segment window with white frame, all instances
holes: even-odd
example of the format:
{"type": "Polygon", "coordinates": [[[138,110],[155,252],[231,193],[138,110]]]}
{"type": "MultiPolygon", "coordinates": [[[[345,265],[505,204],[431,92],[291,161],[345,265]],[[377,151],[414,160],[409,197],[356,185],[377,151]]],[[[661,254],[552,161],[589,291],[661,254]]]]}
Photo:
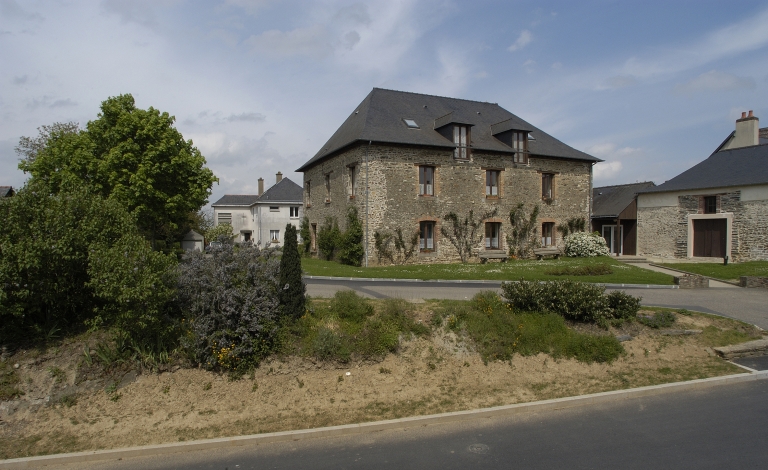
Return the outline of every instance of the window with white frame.
{"type": "Polygon", "coordinates": [[[516,150],[514,157],[514,162],[519,163],[528,164],[527,151],[527,142],[528,144],[527,132],[519,131],[512,131],[512,148],[516,150]]]}
{"type": "Polygon", "coordinates": [[[290,206],[290,218],[298,218],[299,216],[299,206],[290,206]]]}
{"type": "Polygon", "coordinates": [[[424,221],[420,223],[420,243],[419,247],[421,252],[431,252],[435,251],[435,236],[434,238],[435,222],[433,221],[424,221]]]}
{"type": "Polygon", "coordinates": [[[272,243],[278,243],[279,241],[279,230],[270,230],[270,239],[272,243]]]}
{"type": "Polygon", "coordinates": [[[454,151],[454,159],[468,159],[470,156],[469,148],[470,138],[470,133],[469,126],[463,125],[454,125],[454,143],[457,147],[454,151]]]}
{"type": "Polygon", "coordinates": [[[434,196],[434,181],[435,167],[431,166],[419,166],[419,195],[426,196],[434,196]]]}
{"type": "Polygon", "coordinates": [[[543,247],[548,247],[554,245],[554,230],[555,226],[554,222],[544,222],[541,227],[542,231],[542,243],[541,243],[543,247]]]}
{"type": "Polygon", "coordinates": [[[227,224],[231,225],[232,223],[232,215],[231,213],[227,213],[221,212],[222,213],[218,213],[217,219],[217,223],[220,224],[227,224]]]}

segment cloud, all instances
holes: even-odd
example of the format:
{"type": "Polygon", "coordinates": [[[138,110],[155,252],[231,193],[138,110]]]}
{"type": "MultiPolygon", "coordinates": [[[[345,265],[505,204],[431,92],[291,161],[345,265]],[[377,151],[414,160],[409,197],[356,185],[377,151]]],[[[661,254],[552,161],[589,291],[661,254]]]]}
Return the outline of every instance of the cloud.
{"type": "Polygon", "coordinates": [[[237,115],[233,114],[229,116],[226,120],[230,122],[262,122],[266,120],[266,116],[260,113],[251,112],[249,113],[242,113],[237,115]]]}
{"type": "Polygon", "coordinates": [[[344,37],[342,42],[345,48],[349,50],[353,49],[355,45],[359,43],[361,38],[357,31],[349,31],[344,37]]]}
{"type": "Polygon", "coordinates": [[[675,87],[675,91],[682,93],[689,93],[713,91],[721,91],[747,89],[756,89],[755,79],[748,77],[744,78],[716,70],[711,70],[683,84],[679,84],[675,87]]]}
{"type": "Polygon", "coordinates": [[[371,23],[371,18],[368,12],[368,6],[362,3],[356,3],[339,9],[335,16],[335,20],[357,24],[367,25],[371,23]]]}
{"type": "Polygon", "coordinates": [[[101,4],[104,11],[109,14],[114,14],[118,16],[123,24],[130,23],[134,23],[149,28],[155,28],[158,24],[152,7],[158,3],[151,0],[103,0],[101,4]]]}
{"type": "Polygon", "coordinates": [[[77,103],[75,101],[68,99],[60,99],[55,101],[48,106],[50,108],[55,108],[68,107],[77,106],[77,103]]]}
{"type": "Polygon", "coordinates": [[[285,32],[277,30],[270,30],[258,35],[254,35],[246,40],[245,44],[257,53],[278,58],[301,56],[314,57],[329,55],[333,51],[331,35],[327,29],[319,25],[315,25],[307,28],[300,28],[285,32]]]}
{"type": "Polygon", "coordinates": [[[33,99],[26,104],[29,109],[35,109],[43,107],[52,109],[57,108],[77,106],[76,102],[70,99],[54,99],[48,96],[44,96],[39,99],[33,99]]]}
{"type": "Polygon", "coordinates": [[[520,34],[516,41],[510,46],[508,48],[509,51],[512,52],[519,50],[523,48],[532,41],[532,36],[531,32],[527,30],[523,30],[520,34]]]}
{"type": "Polygon", "coordinates": [[[37,13],[31,13],[22,8],[15,0],[0,0],[0,12],[4,18],[12,18],[30,21],[42,21],[43,17],[37,13]]]}
{"type": "Polygon", "coordinates": [[[602,87],[599,87],[599,89],[618,89],[632,86],[637,84],[638,82],[636,78],[632,76],[628,75],[618,75],[606,79],[602,87]]]}
{"type": "Polygon", "coordinates": [[[25,75],[18,77],[14,77],[13,80],[12,79],[14,85],[21,85],[27,83],[29,79],[27,75],[25,75]]]}
{"type": "Polygon", "coordinates": [[[595,181],[607,180],[617,175],[623,168],[622,162],[618,161],[606,161],[595,164],[593,173],[595,181]]]}
{"type": "Polygon", "coordinates": [[[561,70],[563,66],[564,65],[560,62],[554,62],[551,66],[552,69],[555,70],[561,70]]]}
{"type": "Polygon", "coordinates": [[[247,14],[251,15],[255,15],[266,7],[274,1],[270,0],[226,0],[224,5],[237,7],[243,10],[247,14]]]}
{"type": "Polygon", "coordinates": [[[528,59],[522,64],[525,69],[527,73],[533,73],[537,64],[534,60],[530,59],[528,59]]]}

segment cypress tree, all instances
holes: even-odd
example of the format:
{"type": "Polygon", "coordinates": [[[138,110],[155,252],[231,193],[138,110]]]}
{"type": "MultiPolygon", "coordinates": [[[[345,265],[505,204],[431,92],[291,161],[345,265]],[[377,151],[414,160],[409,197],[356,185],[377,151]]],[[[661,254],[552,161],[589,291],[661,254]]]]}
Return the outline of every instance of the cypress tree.
{"type": "Polygon", "coordinates": [[[296,319],[302,316],[305,311],[305,304],[306,300],[305,296],[306,288],[302,278],[301,261],[298,250],[297,233],[295,227],[291,224],[287,224],[284,239],[284,243],[282,256],[280,264],[279,283],[279,294],[283,315],[296,319]]]}

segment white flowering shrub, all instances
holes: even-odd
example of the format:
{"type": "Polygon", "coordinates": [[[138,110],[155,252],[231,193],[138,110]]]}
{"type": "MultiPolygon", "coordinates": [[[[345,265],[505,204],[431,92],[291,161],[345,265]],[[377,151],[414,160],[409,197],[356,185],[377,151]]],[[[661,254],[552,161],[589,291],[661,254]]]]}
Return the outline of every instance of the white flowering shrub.
{"type": "Polygon", "coordinates": [[[569,235],[565,238],[565,255],[571,257],[591,257],[608,255],[609,251],[604,238],[596,232],[591,233],[583,232],[577,232],[569,235]]]}

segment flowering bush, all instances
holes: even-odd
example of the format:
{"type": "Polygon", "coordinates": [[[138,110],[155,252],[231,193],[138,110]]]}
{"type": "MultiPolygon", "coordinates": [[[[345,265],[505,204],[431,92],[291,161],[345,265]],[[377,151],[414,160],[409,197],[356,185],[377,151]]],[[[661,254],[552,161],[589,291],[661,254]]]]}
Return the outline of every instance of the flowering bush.
{"type": "Polygon", "coordinates": [[[178,296],[179,303],[185,314],[182,343],[192,359],[208,369],[221,369],[235,371],[243,371],[255,365],[272,350],[279,320],[280,310],[278,291],[279,260],[274,249],[261,249],[257,246],[247,245],[236,246],[222,238],[224,242],[220,248],[214,248],[211,258],[197,251],[188,251],[179,267],[178,296]]]}
{"type": "Polygon", "coordinates": [[[604,239],[596,232],[592,233],[582,232],[578,232],[568,235],[565,239],[565,255],[572,257],[587,257],[604,256],[609,254],[609,250],[604,239]]]}

